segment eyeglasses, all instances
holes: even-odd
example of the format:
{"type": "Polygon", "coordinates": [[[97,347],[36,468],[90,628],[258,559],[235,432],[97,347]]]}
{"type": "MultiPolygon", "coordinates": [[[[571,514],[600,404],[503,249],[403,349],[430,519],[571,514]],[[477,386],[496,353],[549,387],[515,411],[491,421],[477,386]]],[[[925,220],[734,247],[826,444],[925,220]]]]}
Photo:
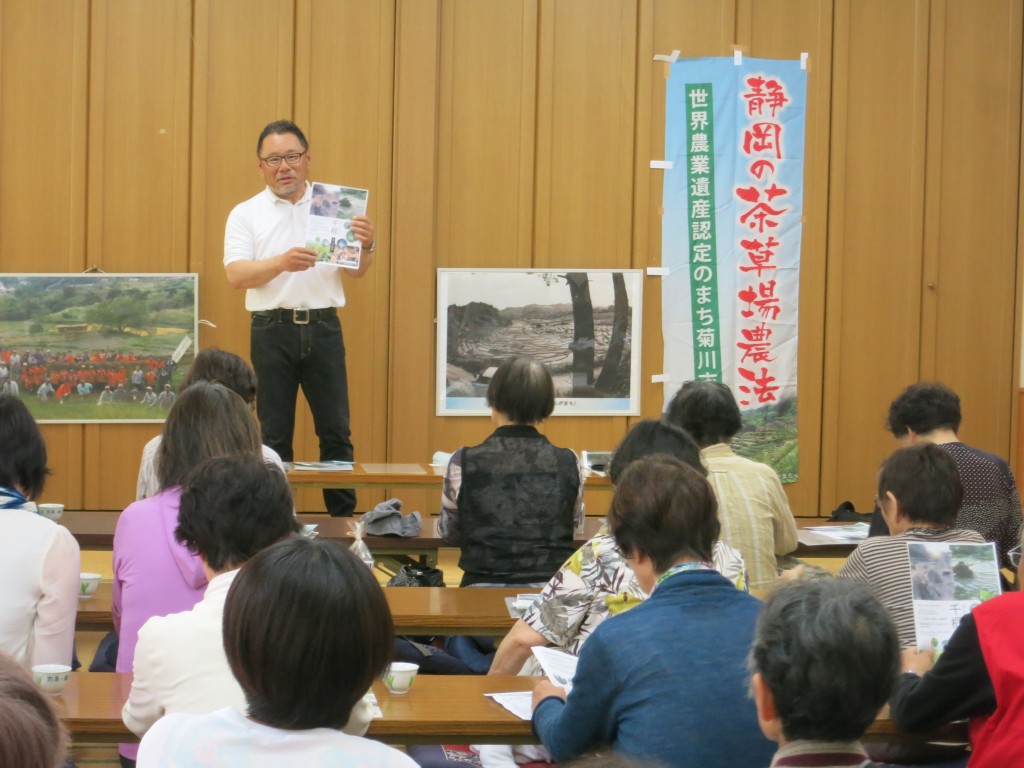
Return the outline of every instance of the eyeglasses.
{"type": "Polygon", "coordinates": [[[1020,564],[1022,551],[1020,544],[1018,546],[1012,549],[1007,553],[1011,563],[1014,568],[1018,568],[1020,564]]]}
{"type": "Polygon", "coordinates": [[[286,162],[290,166],[296,165],[306,153],[304,150],[303,152],[291,153],[281,156],[259,157],[260,161],[264,163],[271,168],[279,167],[282,161],[286,162]]]}

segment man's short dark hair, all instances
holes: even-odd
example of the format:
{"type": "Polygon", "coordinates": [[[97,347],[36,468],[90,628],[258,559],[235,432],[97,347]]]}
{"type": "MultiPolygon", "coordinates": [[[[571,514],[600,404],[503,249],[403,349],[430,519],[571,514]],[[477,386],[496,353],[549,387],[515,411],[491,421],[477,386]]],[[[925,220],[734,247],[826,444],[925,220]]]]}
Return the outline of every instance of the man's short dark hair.
{"type": "Polygon", "coordinates": [[[4,446],[0,452],[0,484],[20,490],[29,499],[39,498],[44,488],[46,478],[49,473],[47,466],[47,452],[44,439],[38,426],[27,407],[18,396],[10,395],[0,395],[0,445],[4,446]]]}
{"type": "Polygon", "coordinates": [[[616,484],[628,465],[642,457],[654,454],[660,454],[672,456],[691,466],[705,476],[707,471],[700,461],[699,448],[689,434],[679,427],[652,419],[645,419],[634,425],[615,449],[609,469],[609,475],[612,483],[616,484]]]}
{"type": "Polygon", "coordinates": [[[257,458],[262,457],[262,447],[259,430],[250,408],[240,396],[221,384],[198,380],[180,394],[174,402],[165,422],[156,462],[157,475],[161,491],[182,484],[190,471],[201,461],[214,456],[247,455],[257,458]]]}
{"type": "Polygon", "coordinates": [[[740,411],[732,392],[725,384],[715,381],[690,381],[683,384],[671,401],[663,417],[665,421],[680,427],[688,432],[700,446],[704,447],[720,442],[728,442],[742,427],[740,411]]]}
{"type": "Polygon", "coordinates": [[[187,387],[199,380],[212,381],[222,384],[240,396],[250,406],[255,400],[257,392],[257,381],[255,373],[251,365],[238,355],[218,348],[208,348],[202,350],[197,354],[178,391],[183,392],[187,387]]]}
{"type": "Polygon", "coordinates": [[[289,133],[294,135],[298,139],[304,150],[308,150],[308,142],[303,132],[294,122],[287,120],[277,120],[266,125],[260,133],[257,145],[257,155],[259,156],[262,150],[262,144],[266,137],[270,135],[277,135],[289,133]]]}
{"type": "Polygon", "coordinates": [[[0,652],[0,766],[17,766],[21,768],[53,768],[64,765],[68,742],[66,732],[49,697],[36,686],[29,675],[16,660],[7,654],[0,652]]]}
{"type": "Polygon", "coordinates": [[[908,429],[919,435],[928,433],[938,429],[958,430],[961,422],[961,413],[959,396],[952,390],[939,382],[922,382],[907,387],[890,405],[887,423],[887,428],[896,438],[901,438],[908,434],[908,429]]]}
{"type": "Polygon", "coordinates": [[[797,581],[779,588],[767,598],[757,623],[749,660],[752,672],[759,673],[772,696],[785,740],[859,741],[891,694],[898,675],[900,662],[898,634],[890,615],[866,585],[847,581],[826,579],[797,581]]]}
{"type": "Polygon", "coordinates": [[[224,643],[228,662],[246,697],[251,718],[280,729],[343,728],[353,708],[390,661],[393,653],[393,622],[381,588],[364,563],[342,546],[329,540],[313,540],[299,536],[276,543],[253,557],[240,571],[229,591],[224,611],[224,643]]]}
{"type": "Polygon", "coordinates": [[[550,416],[554,408],[554,384],[549,371],[544,365],[528,357],[517,357],[505,360],[498,368],[489,384],[486,397],[487,405],[508,417],[515,424],[536,424],[550,416]]]}
{"type": "Polygon", "coordinates": [[[902,513],[912,522],[928,523],[948,528],[953,526],[962,503],[963,491],[957,464],[948,451],[935,444],[919,443],[896,451],[882,463],[878,481],[878,497],[880,501],[885,499],[887,492],[891,492],[898,502],[902,513]]]}
{"type": "Polygon", "coordinates": [[[608,522],[617,545],[624,554],[642,553],[651,558],[656,572],[660,574],[685,557],[711,562],[714,544],[720,533],[716,499],[709,483],[697,470],[673,457],[655,454],[634,461],[625,470],[618,483],[609,509],[608,522]]]}
{"type": "Polygon", "coordinates": [[[238,567],[258,552],[282,538],[298,531],[291,491],[283,473],[278,468],[249,457],[218,457],[205,460],[186,478],[181,495],[178,524],[174,538],[192,552],[201,556],[213,571],[218,572],[238,567]]]}

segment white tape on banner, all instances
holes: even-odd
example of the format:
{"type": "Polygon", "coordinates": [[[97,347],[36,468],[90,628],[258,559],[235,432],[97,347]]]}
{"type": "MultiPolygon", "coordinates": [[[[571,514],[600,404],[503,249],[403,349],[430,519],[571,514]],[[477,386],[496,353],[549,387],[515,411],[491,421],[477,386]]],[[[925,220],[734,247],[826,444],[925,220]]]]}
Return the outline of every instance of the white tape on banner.
{"type": "Polygon", "coordinates": [[[662,61],[670,63],[675,63],[678,59],[680,54],[680,50],[673,50],[670,55],[661,54],[657,54],[653,56],[653,61],[662,61]]]}
{"type": "Polygon", "coordinates": [[[736,50],[733,57],[735,66],[742,66],[743,56],[742,51],[736,50]]]}
{"type": "Polygon", "coordinates": [[[809,56],[808,52],[802,52],[800,55],[800,66],[801,70],[806,70],[808,63],[808,56],[809,56]]]}
{"type": "Polygon", "coordinates": [[[650,167],[653,169],[662,169],[669,170],[673,168],[673,162],[669,160],[650,160],[650,167]]]}
{"type": "Polygon", "coordinates": [[[669,275],[669,267],[648,267],[646,271],[648,276],[665,276],[669,275]]]}
{"type": "Polygon", "coordinates": [[[652,375],[651,380],[652,383],[664,383],[668,381],[668,374],[655,374],[657,375],[652,375]]]}

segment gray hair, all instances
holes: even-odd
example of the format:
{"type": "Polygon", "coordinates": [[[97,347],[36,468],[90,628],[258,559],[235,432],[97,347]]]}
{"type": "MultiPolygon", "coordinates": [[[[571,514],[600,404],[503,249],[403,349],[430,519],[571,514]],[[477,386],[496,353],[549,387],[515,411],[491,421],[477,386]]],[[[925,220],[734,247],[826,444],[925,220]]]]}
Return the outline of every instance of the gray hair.
{"type": "Polygon", "coordinates": [[[866,585],[836,580],[796,581],[777,590],[766,600],[757,624],[748,662],[752,672],[759,673],[773,698],[786,740],[806,739],[832,741],[852,741],[860,739],[891,694],[899,672],[900,656],[897,630],[888,613],[866,585]]]}

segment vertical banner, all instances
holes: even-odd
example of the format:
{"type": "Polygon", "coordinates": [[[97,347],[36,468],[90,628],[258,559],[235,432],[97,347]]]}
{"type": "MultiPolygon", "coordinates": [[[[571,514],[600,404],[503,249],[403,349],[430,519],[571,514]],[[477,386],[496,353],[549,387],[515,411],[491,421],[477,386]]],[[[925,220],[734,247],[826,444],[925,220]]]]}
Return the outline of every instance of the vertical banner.
{"type": "Polygon", "coordinates": [[[702,379],[722,381],[732,389],[743,413],[744,429],[732,442],[738,453],[773,466],[785,483],[797,481],[797,429],[796,420],[798,308],[806,102],[806,72],[798,62],[732,57],[684,60],[672,63],[667,84],[665,161],[662,232],[663,266],[669,270],[663,281],[664,366],[666,403],[685,380],[702,379]]]}

